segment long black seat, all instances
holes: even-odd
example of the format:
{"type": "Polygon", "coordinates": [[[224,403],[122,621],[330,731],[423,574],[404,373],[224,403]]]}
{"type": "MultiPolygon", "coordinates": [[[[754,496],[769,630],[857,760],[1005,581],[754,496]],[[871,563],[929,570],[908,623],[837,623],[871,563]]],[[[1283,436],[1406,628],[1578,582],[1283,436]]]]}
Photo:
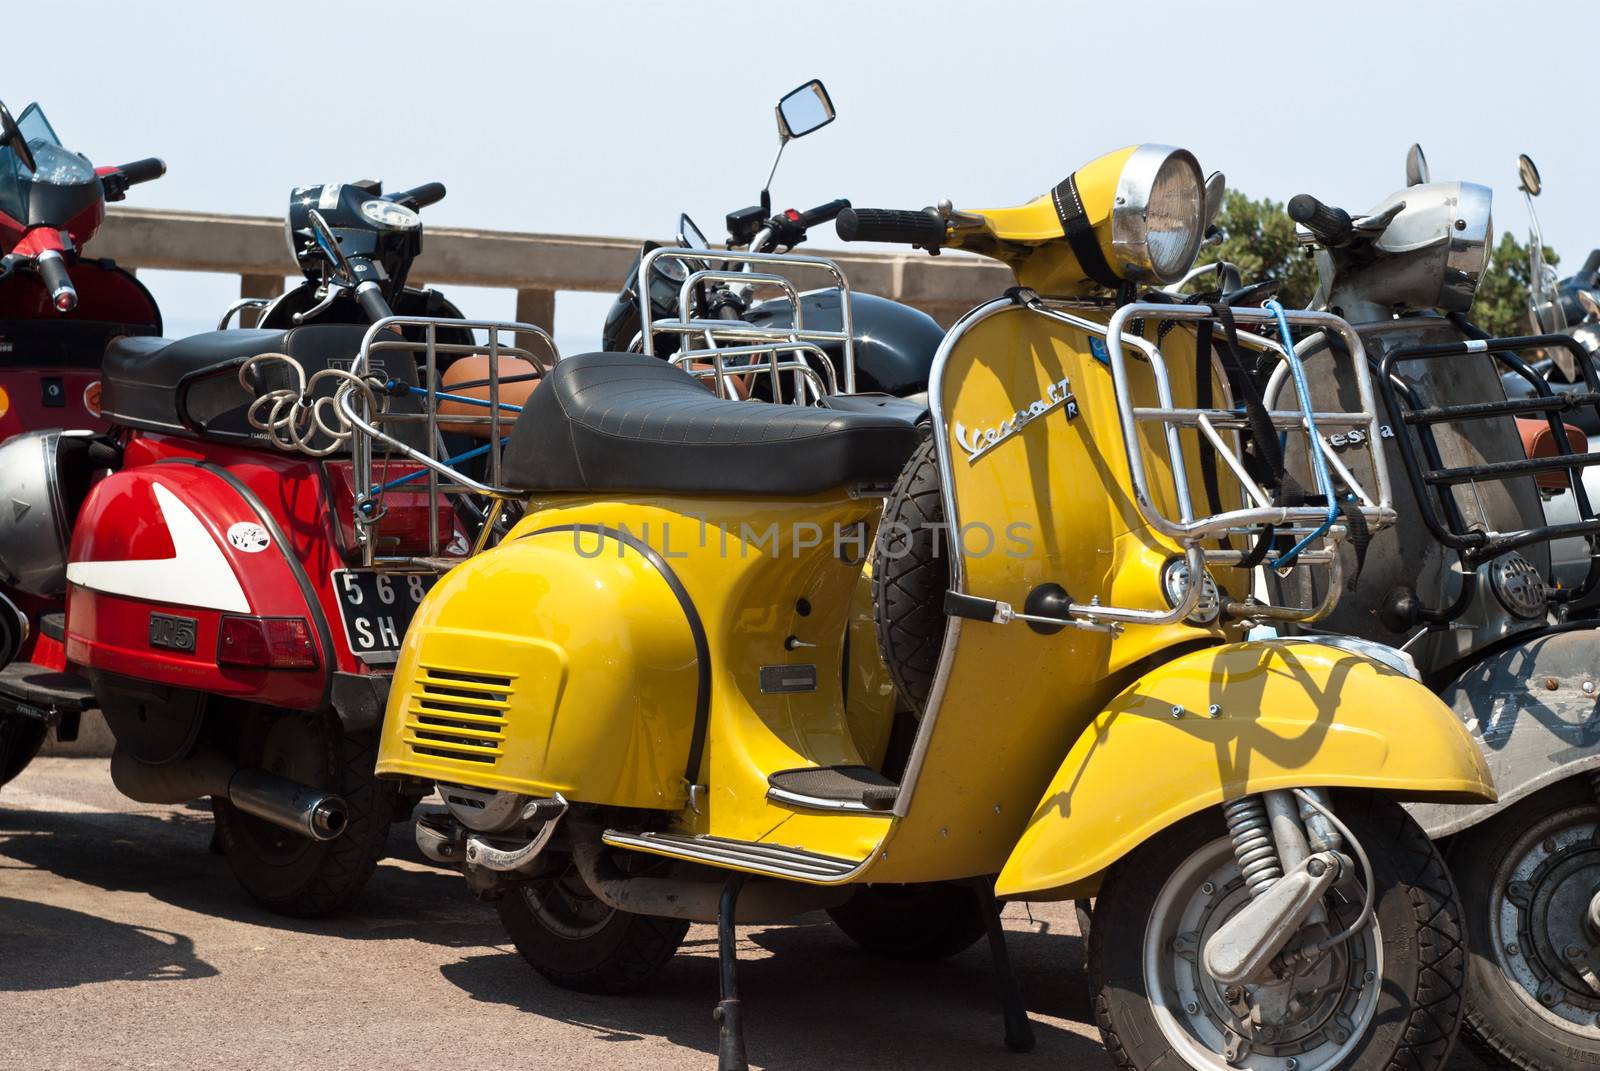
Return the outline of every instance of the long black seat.
{"type": "Polygon", "coordinates": [[[520,490],[659,491],[717,494],[810,494],[854,483],[890,483],[919,443],[920,433],[912,422],[895,411],[857,412],[716,398],[703,383],[658,358],[626,353],[594,353],[561,360],[531,397],[514,426],[506,449],[503,476],[508,485],[520,490]]]}
{"type": "MultiPolygon", "coordinates": [[[[106,349],[102,363],[102,413],[113,423],[180,434],[196,434],[195,420],[203,423],[210,437],[259,439],[244,415],[255,394],[244,389],[231,369],[244,360],[261,353],[284,353],[299,361],[308,376],[328,366],[349,368],[358,353],[366,328],[358,325],[316,324],[282,330],[239,329],[204,333],[177,340],[132,336],[116,339],[106,349]],[[213,370],[218,374],[197,378],[191,384],[186,414],[179,412],[178,386],[185,377],[213,370]]],[[[415,362],[409,356],[384,371],[406,382],[415,383],[415,362]]],[[[263,378],[262,389],[296,386],[281,365],[263,378]]]]}

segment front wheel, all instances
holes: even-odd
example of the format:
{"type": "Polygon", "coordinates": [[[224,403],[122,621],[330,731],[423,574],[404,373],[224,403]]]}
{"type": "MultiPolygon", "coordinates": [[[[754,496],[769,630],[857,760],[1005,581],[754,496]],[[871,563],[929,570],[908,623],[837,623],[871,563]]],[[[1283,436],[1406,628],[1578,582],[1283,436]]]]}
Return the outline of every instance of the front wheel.
{"type": "Polygon", "coordinates": [[[1449,852],[1467,915],[1471,956],[1466,1038],[1482,1053],[1507,1066],[1526,1069],[1600,1068],[1600,851],[1600,809],[1586,777],[1578,777],[1532,795],[1455,837],[1449,852]]]}
{"type": "MultiPolygon", "coordinates": [[[[1421,830],[1398,805],[1380,795],[1334,792],[1334,810],[1358,838],[1370,858],[1376,882],[1375,920],[1367,928],[1271,983],[1226,986],[1204,973],[1202,955],[1208,937],[1250,899],[1218,810],[1206,812],[1166,829],[1113,867],[1100,891],[1090,931],[1089,970],[1096,1017],[1109,1053],[1123,1070],[1179,1066],[1216,1071],[1294,1068],[1298,1071],[1377,1071],[1390,1068],[1430,1071],[1445,1065],[1461,1020],[1466,969],[1460,906],[1445,864],[1421,830]]],[[[1330,925],[1343,929],[1360,915],[1360,891],[1340,886],[1323,899],[1330,925]]]]}
{"type": "Polygon", "coordinates": [[[294,917],[315,917],[342,911],[360,894],[382,856],[399,795],[394,784],[375,777],[377,732],[346,733],[332,713],[301,715],[254,709],[241,715],[238,750],[241,766],[262,768],[276,775],[338,793],[348,805],[346,830],[330,841],[315,841],[243,812],[223,798],[213,797],[213,811],[223,852],[237,880],[253,898],[276,913],[294,917]]]}

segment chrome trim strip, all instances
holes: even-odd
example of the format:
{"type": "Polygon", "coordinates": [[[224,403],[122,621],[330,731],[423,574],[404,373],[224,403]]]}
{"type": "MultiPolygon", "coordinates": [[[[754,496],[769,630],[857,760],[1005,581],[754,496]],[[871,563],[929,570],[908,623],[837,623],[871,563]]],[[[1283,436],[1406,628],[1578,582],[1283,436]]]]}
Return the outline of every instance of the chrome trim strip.
{"type": "Polygon", "coordinates": [[[869,867],[875,856],[870,855],[859,863],[791,848],[703,835],[691,837],[678,834],[650,832],[632,833],[607,829],[602,836],[603,843],[611,846],[704,863],[725,868],[731,867],[780,878],[821,885],[845,884],[869,867]]]}
{"type": "Polygon", "coordinates": [[[772,801],[809,810],[832,812],[840,812],[887,818],[894,817],[892,809],[876,809],[868,807],[859,801],[833,800],[806,795],[774,786],[769,786],[766,797],[772,801]]]}

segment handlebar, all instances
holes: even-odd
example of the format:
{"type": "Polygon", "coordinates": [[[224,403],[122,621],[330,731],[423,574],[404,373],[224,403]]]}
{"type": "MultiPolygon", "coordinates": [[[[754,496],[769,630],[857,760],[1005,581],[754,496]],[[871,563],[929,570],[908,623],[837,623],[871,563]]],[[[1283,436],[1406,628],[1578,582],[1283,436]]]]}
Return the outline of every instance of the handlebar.
{"type": "Polygon", "coordinates": [[[383,294],[380,286],[371,280],[359,284],[355,290],[355,299],[371,323],[375,323],[394,314],[383,294]]]}
{"type": "Polygon", "coordinates": [[[429,182],[414,188],[389,195],[386,199],[416,210],[438,202],[446,196],[446,187],[440,182],[429,182]]]}
{"type": "Polygon", "coordinates": [[[893,243],[934,250],[944,245],[947,232],[946,224],[941,214],[933,209],[918,210],[860,209],[848,208],[839,213],[836,225],[837,234],[842,241],[851,242],[863,241],[893,243]]]}
{"type": "Polygon", "coordinates": [[[843,211],[851,207],[851,202],[847,199],[839,198],[813,208],[799,214],[798,222],[804,228],[810,228],[835,219],[843,211]]]}
{"type": "Polygon", "coordinates": [[[163,160],[154,157],[137,160],[120,166],[116,169],[126,178],[127,184],[133,185],[157,179],[164,175],[166,171],[166,166],[163,160]]]}
{"type": "Polygon", "coordinates": [[[50,295],[52,303],[59,313],[66,313],[73,311],[78,306],[78,295],[67,272],[64,259],[59,251],[51,249],[39,253],[35,261],[41,281],[50,295]]]}
{"type": "Polygon", "coordinates": [[[1327,247],[1338,247],[1348,242],[1353,232],[1353,224],[1350,216],[1346,211],[1326,205],[1309,194],[1297,194],[1289,202],[1287,210],[1291,219],[1304,226],[1327,247]]]}

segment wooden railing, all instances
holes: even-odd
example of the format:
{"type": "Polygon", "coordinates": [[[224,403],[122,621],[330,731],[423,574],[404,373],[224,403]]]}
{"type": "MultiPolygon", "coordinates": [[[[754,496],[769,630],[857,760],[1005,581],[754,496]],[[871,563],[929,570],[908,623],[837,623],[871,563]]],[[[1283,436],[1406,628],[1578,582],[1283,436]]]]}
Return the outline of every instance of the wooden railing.
{"type": "MultiPolygon", "coordinates": [[[[559,291],[617,292],[641,244],[639,239],[532,234],[429,226],[410,279],[430,286],[466,285],[516,290],[516,318],[554,330],[555,294],[559,291]]],[[[282,292],[285,276],[298,272],[286,245],[281,218],[115,207],[91,246],[91,255],[111,258],[124,267],[237,274],[241,297],[272,297],[282,292]]],[[[805,246],[802,251],[829,256],[842,265],[854,290],[877,294],[922,308],[944,324],[1011,285],[1010,272],[996,264],[968,256],[824,251],[805,246]]]]}

